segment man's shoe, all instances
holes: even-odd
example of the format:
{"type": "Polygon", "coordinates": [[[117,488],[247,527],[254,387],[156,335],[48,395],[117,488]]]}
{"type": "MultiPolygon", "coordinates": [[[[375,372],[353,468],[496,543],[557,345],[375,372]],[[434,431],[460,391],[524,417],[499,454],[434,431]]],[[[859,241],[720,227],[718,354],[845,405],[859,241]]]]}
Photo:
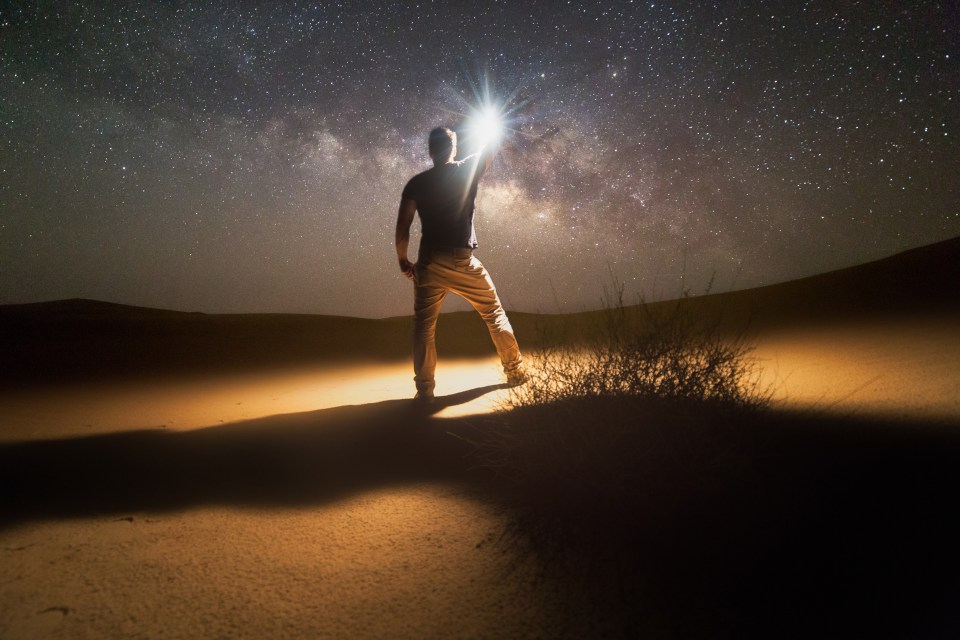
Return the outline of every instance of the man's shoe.
{"type": "Polygon", "coordinates": [[[529,378],[523,369],[517,369],[507,372],[506,375],[507,384],[512,387],[519,386],[527,382],[529,378]]]}
{"type": "Polygon", "coordinates": [[[415,401],[424,404],[432,404],[436,398],[432,392],[426,392],[418,391],[415,396],[415,401]]]}

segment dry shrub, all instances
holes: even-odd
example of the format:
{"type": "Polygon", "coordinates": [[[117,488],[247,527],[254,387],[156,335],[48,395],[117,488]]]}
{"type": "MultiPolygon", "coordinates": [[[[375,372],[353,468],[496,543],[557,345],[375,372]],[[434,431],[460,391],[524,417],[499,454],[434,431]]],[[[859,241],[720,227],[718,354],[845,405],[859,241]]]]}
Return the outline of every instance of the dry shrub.
{"type": "Polygon", "coordinates": [[[748,409],[766,405],[770,395],[759,386],[759,372],[750,356],[752,350],[743,334],[725,337],[720,330],[720,318],[701,315],[702,307],[697,299],[687,296],[660,308],[644,305],[629,308],[623,304],[623,285],[617,285],[613,296],[605,296],[607,304],[597,326],[578,336],[548,336],[539,341],[543,346],[526,358],[531,382],[515,389],[508,408],[539,406],[572,399],[621,396],[719,403],[731,408],[748,409]]]}

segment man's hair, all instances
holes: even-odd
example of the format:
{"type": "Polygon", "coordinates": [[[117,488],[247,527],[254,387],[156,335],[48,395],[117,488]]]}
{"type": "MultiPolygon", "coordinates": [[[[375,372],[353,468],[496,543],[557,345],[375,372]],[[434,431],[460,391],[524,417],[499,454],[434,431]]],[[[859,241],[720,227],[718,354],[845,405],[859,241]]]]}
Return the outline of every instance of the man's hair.
{"type": "Polygon", "coordinates": [[[437,127],[430,132],[429,137],[429,153],[432,158],[442,161],[446,161],[452,159],[457,143],[457,136],[455,132],[445,127],[437,127]]]}

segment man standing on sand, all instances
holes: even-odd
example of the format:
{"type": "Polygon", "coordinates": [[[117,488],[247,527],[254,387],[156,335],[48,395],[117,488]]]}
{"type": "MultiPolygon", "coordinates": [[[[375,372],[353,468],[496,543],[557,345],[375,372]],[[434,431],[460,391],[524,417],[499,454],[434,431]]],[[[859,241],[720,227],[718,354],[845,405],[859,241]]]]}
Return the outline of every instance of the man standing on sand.
{"type": "Polygon", "coordinates": [[[473,254],[478,245],[473,222],[478,182],[492,162],[495,149],[491,144],[479,153],[455,162],[458,138],[455,132],[443,127],[432,130],[429,135],[429,152],[435,166],[413,177],[403,189],[396,225],[396,247],[400,270],[414,282],[414,365],[417,399],[424,402],[433,402],[437,359],[435,343],[436,325],[443,301],[448,291],[465,298],[484,319],[503,366],[508,384],[517,385],[527,381],[521,367],[521,357],[517,341],[488,272],[473,254]],[[407,256],[411,225],[417,212],[420,216],[422,234],[417,263],[412,265],[407,256]]]}

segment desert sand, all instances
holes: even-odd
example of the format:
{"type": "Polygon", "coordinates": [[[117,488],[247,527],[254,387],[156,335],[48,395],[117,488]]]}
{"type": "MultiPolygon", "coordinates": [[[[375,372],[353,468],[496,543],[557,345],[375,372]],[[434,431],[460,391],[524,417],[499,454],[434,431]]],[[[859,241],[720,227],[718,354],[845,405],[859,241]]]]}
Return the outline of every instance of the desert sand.
{"type": "MultiPolygon", "coordinates": [[[[159,365],[143,376],[120,355],[102,354],[108,365],[65,363],[48,377],[39,365],[21,380],[8,372],[0,396],[0,472],[5,496],[0,528],[0,638],[546,637],[616,637],[637,631],[620,627],[613,603],[597,602],[568,586],[577,579],[547,575],[503,538],[509,516],[479,490],[466,443],[450,434],[468,434],[471,426],[492,418],[507,394],[481,326],[459,315],[443,317],[439,332],[456,334],[441,355],[436,405],[427,411],[411,403],[411,365],[386,346],[407,331],[403,319],[340,326],[344,343],[376,345],[365,353],[310,361],[238,357],[214,367],[198,358],[178,369],[176,353],[163,346],[173,333],[150,328],[159,365]]],[[[866,312],[810,317],[794,312],[751,327],[750,339],[777,407],[806,414],[864,418],[866,425],[903,425],[918,437],[945,438],[953,446],[960,437],[960,316],[950,295],[946,303],[906,314],[868,308],[866,312]]],[[[917,638],[943,630],[957,602],[956,590],[932,599],[915,627],[917,638]]],[[[667,638],[678,634],[674,619],[659,609],[652,593],[643,628],[667,638]]],[[[43,352],[36,361],[56,363],[56,352],[66,355],[62,334],[57,349],[43,352]]],[[[536,318],[520,317],[520,338],[536,318]]],[[[772,293],[749,292],[753,303],[772,293]]],[[[828,281],[819,292],[835,297],[828,281]]],[[[258,320],[261,330],[270,332],[270,321],[258,320]]],[[[10,358],[29,357],[22,348],[10,358]]]]}

